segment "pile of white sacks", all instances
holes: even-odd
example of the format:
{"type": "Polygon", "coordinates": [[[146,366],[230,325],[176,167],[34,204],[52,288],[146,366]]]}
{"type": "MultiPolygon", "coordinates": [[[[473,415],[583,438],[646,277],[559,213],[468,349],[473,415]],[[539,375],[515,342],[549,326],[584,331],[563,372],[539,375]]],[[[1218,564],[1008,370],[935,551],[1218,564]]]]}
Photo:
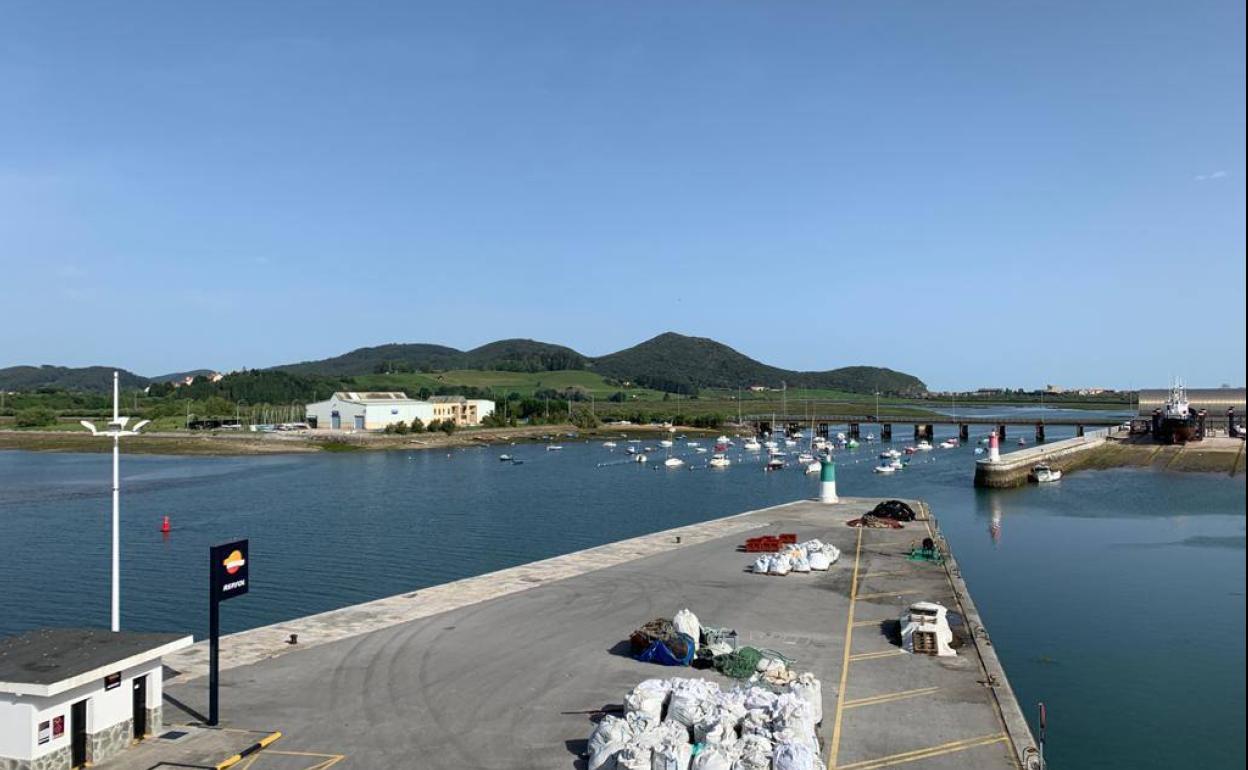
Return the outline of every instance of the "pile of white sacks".
{"type": "Polygon", "coordinates": [[[779,552],[772,554],[762,554],[755,561],[752,568],[753,573],[784,576],[792,572],[807,573],[826,570],[840,558],[840,551],[833,545],[824,543],[816,538],[797,544],[783,547],[779,552]]]}
{"type": "Polygon", "coordinates": [[[625,717],[605,716],[589,738],[589,770],[817,770],[822,767],[815,730],[822,717],[822,686],[814,675],[804,672],[779,693],[760,686],[739,686],[723,691],[716,682],[688,678],[652,679],[642,682],[625,697],[625,717]]]}

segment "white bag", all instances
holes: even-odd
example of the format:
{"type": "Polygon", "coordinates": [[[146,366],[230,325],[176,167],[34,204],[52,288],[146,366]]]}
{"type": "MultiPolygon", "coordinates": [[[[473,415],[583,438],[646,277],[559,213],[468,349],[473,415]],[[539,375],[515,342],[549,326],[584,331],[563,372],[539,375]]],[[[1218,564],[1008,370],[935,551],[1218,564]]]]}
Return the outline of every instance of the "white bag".
{"type": "Polygon", "coordinates": [[[625,720],[611,715],[605,715],[595,728],[588,741],[588,752],[593,756],[603,747],[609,744],[627,742],[633,735],[633,730],[625,720]]]}
{"type": "Polygon", "coordinates": [[[740,744],[741,753],[733,766],[733,770],[771,770],[773,749],[771,741],[763,735],[752,735],[743,738],[740,744]]]}
{"type": "Polygon", "coordinates": [[[652,755],[652,763],[649,770],[689,770],[692,753],[692,746],[685,744],[669,744],[655,751],[652,755]]]}
{"type": "Polygon", "coordinates": [[[829,559],[832,564],[839,560],[841,553],[841,551],[831,544],[823,546],[822,551],[829,559]]]}
{"type": "Polygon", "coordinates": [[[816,757],[806,743],[782,741],[776,745],[772,765],[772,770],[816,770],[816,757]]]}
{"type": "Polygon", "coordinates": [[[686,726],[691,727],[701,721],[706,715],[703,699],[699,694],[689,691],[675,691],[672,695],[669,705],[667,717],[669,721],[673,721],[686,726]]]}
{"type": "Polygon", "coordinates": [[[652,770],[652,752],[650,748],[634,744],[627,744],[616,756],[616,764],[617,770],[652,770]]]}
{"type": "Polygon", "coordinates": [[[625,714],[640,713],[658,723],[662,718],[663,707],[667,699],[671,685],[663,680],[652,679],[641,682],[629,693],[624,697],[625,714]]]}
{"type": "Polygon", "coordinates": [[[790,692],[802,698],[810,707],[813,720],[816,725],[823,720],[822,693],[821,683],[810,671],[798,675],[797,679],[789,685],[790,692]]]}
{"type": "Polygon", "coordinates": [[[799,556],[793,560],[792,568],[794,572],[803,573],[809,573],[812,569],[809,562],[805,556],[799,556]]]}
{"type": "Polygon", "coordinates": [[[772,559],[769,571],[770,574],[783,576],[788,574],[791,569],[791,559],[785,555],[778,555],[772,559]]]}
{"type": "Polygon", "coordinates": [[[734,758],[733,753],[725,747],[718,745],[710,745],[704,747],[700,753],[692,759],[691,770],[731,770],[734,758]]]}
{"type": "Polygon", "coordinates": [[[698,618],[687,608],[676,613],[672,620],[672,624],[676,632],[689,636],[693,641],[695,645],[699,643],[701,639],[701,627],[698,618]]]}
{"type": "Polygon", "coordinates": [[[811,570],[823,571],[829,569],[831,562],[828,556],[821,551],[812,551],[808,558],[808,563],[811,570]]]}
{"type": "Polygon", "coordinates": [[[587,770],[617,770],[617,764],[616,757],[628,744],[624,742],[608,743],[600,747],[598,751],[592,753],[587,764],[587,770]]]}
{"type": "Polygon", "coordinates": [[[758,574],[766,574],[769,570],[771,561],[771,557],[766,555],[758,557],[753,564],[752,571],[758,574]]]}

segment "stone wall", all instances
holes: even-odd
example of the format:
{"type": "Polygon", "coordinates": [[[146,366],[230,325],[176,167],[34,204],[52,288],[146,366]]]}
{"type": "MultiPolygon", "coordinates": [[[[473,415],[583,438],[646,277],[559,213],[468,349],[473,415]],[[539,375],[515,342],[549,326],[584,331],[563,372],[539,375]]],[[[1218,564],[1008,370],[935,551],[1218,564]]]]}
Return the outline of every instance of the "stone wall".
{"type": "Polygon", "coordinates": [[[1012,488],[1027,484],[1033,466],[1039,463],[1046,463],[1055,469],[1064,471],[1070,457],[1105,444],[1105,434],[1101,433],[1059,441],[1001,455],[1000,461],[995,463],[983,459],[976,462],[974,485],[978,487],[997,488],[1012,488]]]}
{"type": "Polygon", "coordinates": [[[146,713],[147,735],[153,735],[159,734],[163,729],[163,709],[161,705],[156,707],[146,709],[146,713]]]}
{"type": "Polygon", "coordinates": [[[131,719],[127,719],[119,723],[98,732],[88,735],[88,762],[96,764],[102,762],[116,755],[131,745],[133,737],[133,727],[131,719]]]}
{"type": "Polygon", "coordinates": [[[70,746],[65,746],[59,749],[33,760],[22,760],[0,757],[0,770],[70,770],[72,761],[72,754],[70,746]]]}

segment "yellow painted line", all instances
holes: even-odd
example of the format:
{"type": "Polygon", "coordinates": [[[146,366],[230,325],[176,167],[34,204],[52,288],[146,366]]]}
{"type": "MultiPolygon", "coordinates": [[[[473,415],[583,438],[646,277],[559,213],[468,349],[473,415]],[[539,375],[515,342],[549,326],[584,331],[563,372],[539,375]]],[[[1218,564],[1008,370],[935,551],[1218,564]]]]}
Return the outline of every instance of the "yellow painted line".
{"type": "Polygon", "coordinates": [[[939,690],[939,687],[927,687],[878,695],[847,701],[844,707],[851,708],[886,703],[931,694],[939,690]]]}
{"type": "Polygon", "coordinates": [[[904,650],[898,649],[892,649],[888,650],[878,651],[857,654],[850,656],[850,661],[859,661],[876,659],[906,654],[904,650]]]}
{"type": "Polygon", "coordinates": [[[861,546],[864,528],[859,526],[857,534],[854,565],[844,644],[841,675],[835,713],[833,733],[827,768],[831,770],[836,767],[842,726],[842,719],[849,668],[855,608],[859,578],[861,546]]]}
{"type": "Polygon", "coordinates": [[[266,753],[274,755],[281,756],[304,757],[317,758],[321,760],[302,770],[326,770],[346,758],[346,755],[313,752],[295,751],[283,751],[276,750],[266,753]]]}
{"type": "Polygon", "coordinates": [[[890,591],[867,594],[861,594],[856,597],[856,600],[860,600],[881,598],[920,593],[916,590],[898,590],[894,591],[890,591]]]}
{"type": "Polygon", "coordinates": [[[248,747],[217,764],[214,770],[226,770],[226,768],[232,768],[245,758],[263,749],[282,737],[281,731],[274,731],[248,747]]]}
{"type": "Polygon", "coordinates": [[[962,740],[887,756],[871,760],[866,760],[838,767],[837,770],[873,770],[968,750],[970,749],[1002,742],[1008,742],[1008,737],[1003,733],[962,740]]]}

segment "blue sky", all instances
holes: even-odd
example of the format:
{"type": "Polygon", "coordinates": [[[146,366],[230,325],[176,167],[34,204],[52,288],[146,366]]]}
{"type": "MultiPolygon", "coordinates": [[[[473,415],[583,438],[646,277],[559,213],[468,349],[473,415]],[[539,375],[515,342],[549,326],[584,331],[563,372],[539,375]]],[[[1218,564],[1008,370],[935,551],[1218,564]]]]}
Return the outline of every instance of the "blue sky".
{"type": "Polygon", "coordinates": [[[465,348],[507,336],[562,342],[593,356],[672,330],[715,338],[769,363],[803,370],[876,363],[915,373],[935,388],[1041,384],[1151,386],[1181,374],[1195,385],[1245,382],[1245,20],[1242,0],[749,2],[172,2],[0,2],[0,363],[117,364],[147,375],[195,367],[230,369],[317,358],[388,341],[431,341],[465,348]]]}

